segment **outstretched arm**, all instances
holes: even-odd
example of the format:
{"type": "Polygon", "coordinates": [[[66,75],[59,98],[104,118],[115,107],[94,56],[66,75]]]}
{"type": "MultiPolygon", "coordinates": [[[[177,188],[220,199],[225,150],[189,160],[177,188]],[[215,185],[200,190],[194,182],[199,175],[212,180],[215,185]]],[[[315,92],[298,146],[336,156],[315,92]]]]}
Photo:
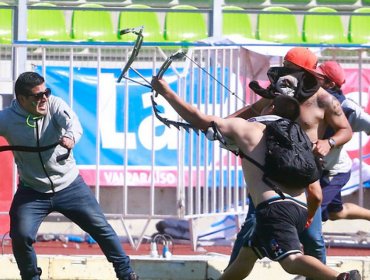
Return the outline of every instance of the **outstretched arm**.
{"type": "Polygon", "coordinates": [[[194,106],[187,103],[176,94],[170,87],[165,80],[156,78],[158,77],[153,77],[151,84],[154,90],[165,98],[167,101],[183,119],[191,124],[195,127],[199,129],[204,131],[209,127],[211,122],[220,119],[222,119],[215,116],[210,116],[204,114],[194,106]]]}
{"type": "Polygon", "coordinates": [[[163,79],[158,79],[157,77],[153,77],[151,84],[154,90],[165,98],[167,101],[183,119],[197,128],[204,131],[211,125],[211,122],[215,122],[223,135],[232,140],[237,141],[234,143],[241,145],[246,148],[248,148],[249,142],[251,135],[250,131],[254,129],[257,124],[248,122],[240,118],[236,118],[224,119],[217,116],[209,115],[204,114],[194,106],[187,103],[175,93],[163,79]]]}

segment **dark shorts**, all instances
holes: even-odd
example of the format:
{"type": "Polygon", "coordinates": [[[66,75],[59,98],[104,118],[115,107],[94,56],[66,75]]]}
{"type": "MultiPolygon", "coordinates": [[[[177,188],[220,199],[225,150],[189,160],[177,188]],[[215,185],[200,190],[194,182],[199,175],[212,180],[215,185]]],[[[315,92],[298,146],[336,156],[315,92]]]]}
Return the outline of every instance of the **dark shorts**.
{"type": "Polygon", "coordinates": [[[322,216],[322,220],[324,221],[328,220],[330,212],[339,212],[343,210],[343,204],[341,194],[341,190],[345,184],[349,181],[351,172],[343,173],[339,173],[335,176],[329,177],[325,171],[320,180],[321,188],[322,186],[323,200],[321,206],[322,216]]]}
{"type": "Polygon", "coordinates": [[[307,218],[307,208],[305,204],[288,197],[284,201],[279,197],[263,202],[256,207],[256,216],[257,222],[256,229],[250,241],[243,246],[251,247],[259,258],[267,257],[274,261],[279,261],[291,254],[302,253],[300,241],[298,236],[304,229],[307,218]]]}

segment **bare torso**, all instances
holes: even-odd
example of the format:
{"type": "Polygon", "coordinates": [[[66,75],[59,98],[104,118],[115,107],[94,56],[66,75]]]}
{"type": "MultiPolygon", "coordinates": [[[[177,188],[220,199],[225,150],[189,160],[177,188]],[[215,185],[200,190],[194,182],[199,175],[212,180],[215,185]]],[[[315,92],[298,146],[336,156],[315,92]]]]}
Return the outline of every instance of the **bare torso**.
{"type": "Polygon", "coordinates": [[[321,87],[318,92],[302,103],[300,107],[301,111],[300,115],[299,122],[303,129],[307,134],[312,142],[316,143],[318,139],[322,139],[327,126],[325,119],[325,108],[328,102],[331,102],[327,99],[330,98],[329,94],[324,90],[321,87]]]}

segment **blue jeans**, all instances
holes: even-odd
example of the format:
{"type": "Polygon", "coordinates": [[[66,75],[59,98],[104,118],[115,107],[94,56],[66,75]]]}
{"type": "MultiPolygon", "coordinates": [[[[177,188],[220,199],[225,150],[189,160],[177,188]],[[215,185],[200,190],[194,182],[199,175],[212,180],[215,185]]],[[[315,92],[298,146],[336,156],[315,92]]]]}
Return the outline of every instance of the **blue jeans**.
{"type": "MultiPolygon", "coordinates": [[[[316,212],[311,226],[300,234],[299,238],[304,247],[304,254],[312,256],[318,259],[325,264],[326,262],[326,251],[324,239],[322,233],[322,229],[321,208],[318,208],[316,212]]],[[[246,219],[237,235],[237,237],[233,247],[228,266],[235,260],[240,250],[250,239],[253,233],[256,223],[255,212],[255,208],[251,199],[249,195],[249,207],[246,219]]]]}
{"type": "Polygon", "coordinates": [[[304,247],[304,253],[318,259],[323,263],[326,264],[326,250],[324,238],[322,232],[322,225],[321,208],[319,207],[316,211],[312,222],[309,228],[304,230],[299,236],[300,240],[304,247]]]}
{"type": "Polygon", "coordinates": [[[322,213],[322,220],[326,222],[329,218],[329,213],[335,213],[339,212],[343,210],[343,204],[341,195],[341,191],[343,187],[350,179],[351,171],[344,173],[339,173],[331,177],[326,173],[324,173],[320,180],[320,184],[322,188],[323,200],[321,205],[322,213]]]}
{"type": "Polygon", "coordinates": [[[249,195],[249,206],[247,216],[240,230],[237,235],[237,237],[234,243],[229,262],[228,266],[235,260],[238,255],[241,248],[243,247],[244,243],[249,241],[252,236],[253,233],[256,226],[256,224],[255,207],[249,195]]]}
{"type": "Polygon", "coordinates": [[[36,280],[40,279],[41,270],[37,266],[37,259],[33,244],[36,240],[36,235],[40,225],[47,215],[55,211],[61,213],[79,226],[83,230],[89,234],[99,245],[109,262],[113,264],[116,274],[118,278],[126,278],[132,271],[129,258],[124,251],[117,235],[106,219],[99,205],[88,186],[87,186],[80,175],[68,187],[54,194],[50,193],[41,193],[25,187],[20,184],[12,202],[10,213],[10,236],[12,240],[13,253],[16,259],[22,280],[36,280]]]}

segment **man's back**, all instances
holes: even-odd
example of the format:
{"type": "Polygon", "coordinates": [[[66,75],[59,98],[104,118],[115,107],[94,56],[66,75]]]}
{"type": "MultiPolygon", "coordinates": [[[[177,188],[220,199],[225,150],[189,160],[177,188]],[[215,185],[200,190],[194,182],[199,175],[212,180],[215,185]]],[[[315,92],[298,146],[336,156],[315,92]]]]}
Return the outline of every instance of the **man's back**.
{"type": "MultiPolygon", "coordinates": [[[[251,122],[238,118],[234,118],[226,120],[226,125],[233,131],[235,143],[242,151],[246,155],[252,158],[262,165],[264,165],[265,161],[266,148],[265,133],[266,125],[258,122],[251,122]]],[[[255,205],[257,205],[264,201],[277,196],[277,193],[263,181],[263,171],[247,159],[242,159],[242,166],[245,179],[248,186],[250,194],[255,205]]],[[[278,185],[283,192],[298,199],[303,202],[306,202],[306,197],[304,193],[304,189],[292,190],[280,185],[278,185]]]]}

